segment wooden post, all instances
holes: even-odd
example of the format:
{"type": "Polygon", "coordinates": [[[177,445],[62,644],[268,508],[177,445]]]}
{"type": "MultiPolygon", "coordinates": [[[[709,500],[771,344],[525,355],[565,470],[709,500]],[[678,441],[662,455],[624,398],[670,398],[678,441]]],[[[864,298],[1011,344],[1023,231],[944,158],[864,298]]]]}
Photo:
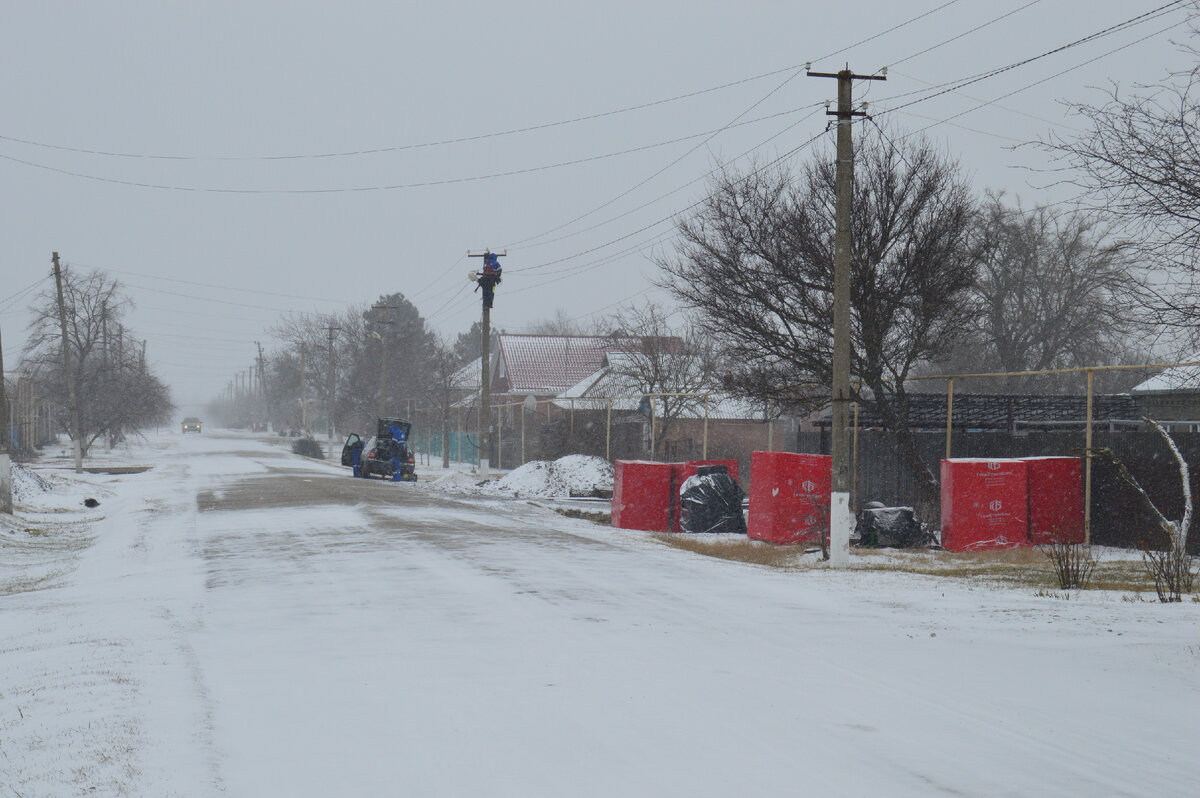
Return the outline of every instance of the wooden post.
{"type": "Polygon", "coordinates": [[[525,437],[525,410],[522,403],[521,410],[521,463],[522,465],[526,463],[525,437]]]}
{"type": "Polygon", "coordinates": [[[1092,470],[1093,424],[1093,370],[1087,370],[1087,388],[1085,434],[1085,458],[1084,499],[1084,521],[1085,545],[1090,545],[1091,492],[1092,470]]]}
{"type": "Polygon", "coordinates": [[[953,395],[953,386],[954,380],[951,376],[947,383],[947,413],[946,432],[945,455],[946,459],[951,459],[952,421],[953,395]]]}
{"type": "Polygon", "coordinates": [[[704,394],[704,410],[705,412],[703,430],[703,438],[702,459],[708,459],[708,443],[709,421],[709,394],[704,394]]]}

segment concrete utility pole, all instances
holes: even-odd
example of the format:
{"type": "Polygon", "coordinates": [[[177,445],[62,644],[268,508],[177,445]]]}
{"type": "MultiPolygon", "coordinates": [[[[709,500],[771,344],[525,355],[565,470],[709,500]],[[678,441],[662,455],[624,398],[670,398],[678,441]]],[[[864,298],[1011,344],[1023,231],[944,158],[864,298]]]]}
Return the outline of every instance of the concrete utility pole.
{"type": "Polygon", "coordinates": [[[391,325],[390,316],[390,310],[399,308],[399,306],[385,305],[373,305],[372,310],[383,310],[384,318],[381,323],[384,329],[382,333],[373,333],[380,339],[382,351],[380,374],[379,403],[378,416],[382,418],[387,416],[387,381],[388,329],[391,325]]]}
{"type": "Polygon", "coordinates": [[[81,423],[76,391],[75,376],[70,363],[70,350],[60,264],[58,252],[52,252],[52,259],[55,277],[62,341],[64,367],[66,376],[71,417],[74,460],[76,473],[82,473],[81,423]]]}
{"type": "Polygon", "coordinates": [[[330,457],[332,458],[334,438],[334,427],[333,420],[335,379],[334,378],[334,338],[337,327],[330,324],[327,329],[328,335],[328,367],[327,390],[327,431],[330,450],[330,457]]]}
{"type": "Polygon", "coordinates": [[[10,444],[10,418],[4,378],[2,337],[0,339],[0,513],[11,515],[13,513],[10,444]]]}
{"type": "Polygon", "coordinates": [[[485,273],[469,272],[469,279],[479,283],[483,288],[481,326],[481,380],[480,409],[478,423],[479,463],[479,475],[485,479],[489,477],[490,439],[491,430],[489,369],[490,357],[490,316],[492,293],[495,283],[499,281],[498,268],[495,280],[488,285],[484,276],[489,264],[498,263],[498,259],[507,253],[496,253],[486,252],[476,254],[468,252],[468,257],[480,257],[485,259],[485,273]]]}
{"type": "Polygon", "coordinates": [[[304,435],[308,435],[308,430],[306,408],[306,357],[305,342],[300,341],[300,393],[301,415],[301,430],[304,435]]]}
{"type": "Polygon", "coordinates": [[[258,352],[257,363],[259,392],[262,398],[263,406],[263,414],[264,432],[269,428],[270,415],[269,411],[265,377],[264,359],[262,346],[260,342],[256,342],[258,352]]]}
{"type": "Polygon", "coordinates": [[[851,363],[851,309],[850,305],[852,240],[851,211],[853,187],[853,147],[851,125],[854,116],[866,116],[865,111],[854,111],[852,107],[852,88],[854,80],[886,80],[886,68],[880,76],[856,75],[848,68],[836,73],[820,73],[808,71],[808,76],[838,79],[838,102],[836,111],[826,111],[838,119],[837,144],[834,277],[834,316],[831,400],[831,440],[832,470],[830,520],[830,565],[838,567],[849,565],[849,540],[852,524],[849,502],[850,491],[849,410],[851,399],[850,379],[851,363]]]}

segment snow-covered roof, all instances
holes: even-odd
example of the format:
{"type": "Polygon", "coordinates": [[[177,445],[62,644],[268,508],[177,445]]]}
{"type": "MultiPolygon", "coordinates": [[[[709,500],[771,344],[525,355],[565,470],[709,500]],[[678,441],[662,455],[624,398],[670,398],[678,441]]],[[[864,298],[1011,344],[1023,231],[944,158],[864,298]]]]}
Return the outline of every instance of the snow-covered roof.
{"type": "Polygon", "coordinates": [[[453,373],[451,380],[451,386],[457,390],[472,391],[478,392],[480,388],[482,357],[477,357],[453,373]]]}
{"type": "Polygon", "coordinates": [[[1179,392],[1200,392],[1200,366],[1170,367],[1159,374],[1144,381],[1132,389],[1130,393],[1135,395],[1140,394],[1179,392]]]}
{"type": "MultiPolygon", "coordinates": [[[[557,396],[552,404],[560,408],[569,408],[573,406],[577,410],[594,410],[607,409],[611,398],[613,411],[637,411],[645,389],[634,376],[606,366],[587,376],[557,396]]],[[[762,420],[764,410],[760,405],[719,392],[712,392],[708,400],[708,419],[713,420],[762,420]]],[[[697,397],[694,406],[681,413],[679,417],[701,419],[705,417],[704,399],[697,397]]],[[[626,355],[612,355],[609,362],[613,362],[622,357],[637,357],[626,355]]]]}
{"type": "MultiPolygon", "coordinates": [[[[607,355],[631,348],[637,349],[644,345],[646,339],[615,340],[606,336],[583,336],[504,334],[498,336],[499,372],[496,377],[505,379],[508,393],[555,395],[570,388],[604,366],[607,355]]],[[[682,340],[675,336],[647,339],[667,352],[682,347],[682,340]]]]}

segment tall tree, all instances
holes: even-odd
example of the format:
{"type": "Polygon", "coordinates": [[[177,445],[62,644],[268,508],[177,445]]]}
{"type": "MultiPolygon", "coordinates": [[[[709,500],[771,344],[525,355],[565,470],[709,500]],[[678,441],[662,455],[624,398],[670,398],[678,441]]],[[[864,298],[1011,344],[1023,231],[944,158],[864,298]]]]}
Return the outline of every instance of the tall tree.
{"type": "MultiPolygon", "coordinates": [[[[1114,85],[1101,103],[1075,103],[1070,108],[1086,120],[1086,131],[1074,136],[1053,135],[1042,144],[1058,157],[1069,182],[1084,190],[1081,200],[1116,222],[1146,260],[1168,276],[1149,285],[1158,320],[1190,335],[1194,346],[1198,338],[1194,321],[1200,302],[1196,299],[1200,285],[1200,137],[1195,133],[1200,125],[1200,65],[1169,75],[1162,85],[1139,87],[1130,93],[1114,85]]],[[[1184,55],[1195,64],[1198,52],[1185,46],[1184,55]]]]}
{"type": "MultiPolygon", "coordinates": [[[[755,169],[744,175],[723,174],[695,216],[680,223],[676,254],[660,259],[665,286],[684,305],[695,310],[702,330],[721,346],[731,365],[728,383],[746,395],[783,404],[828,397],[832,350],[832,306],[836,164],[831,153],[823,152],[807,163],[797,177],[785,169],[755,169]]],[[[970,318],[968,296],[980,260],[972,238],[974,200],[956,164],[924,140],[910,137],[895,145],[878,132],[860,140],[855,167],[851,293],[853,354],[852,371],[859,400],[881,416],[914,476],[924,517],[937,517],[937,478],[918,450],[909,424],[905,381],[919,364],[943,355],[970,318]]]]}
{"type": "Polygon", "coordinates": [[[603,322],[609,349],[608,365],[611,384],[629,386],[619,390],[661,395],[651,399],[654,405],[656,448],[660,449],[673,424],[686,414],[703,407],[704,398],[695,395],[712,389],[716,370],[716,354],[707,337],[687,323],[679,331],[670,324],[671,312],[659,304],[647,302],[618,310],[603,322]]]}
{"type": "MultiPolygon", "coordinates": [[[[979,218],[977,239],[981,253],[978,276],[971,292],[973,323],[954,349],[955,370],[1020,372],[1103,364],[1121,359],[1135,348],[1144,328],[1141,317],[1142,292],[1128,243],[1114,242],[1092,216],[1038,207],[1029,210],[1006,205],[1000,196],[991,196],[979,218]]],[[[1043,391],[1062,381],[1032,375],[984,383],[984,391],[1043,391]]]]}
{"type": "Polygon", "coordinates": [[[64,303],[71,368],[75,376],[80,414],[80,429],[73,429],[67,406],[66,374],[63,368],[62,344],[57,297],[51,288],[42,292],[36,300],[23,354],[23,368],[37,375],[55,405],[55,415],[74,440],[78,439],[85,455],[93,443],[104,435],[118,439],[145,426],[166,422],[174,409],[167,387],[148,367],[135,341],[123,324],[124,313],[132,304],[116,282],[97,270],[83,275],[66,266],[62,276],[64,303]]]}

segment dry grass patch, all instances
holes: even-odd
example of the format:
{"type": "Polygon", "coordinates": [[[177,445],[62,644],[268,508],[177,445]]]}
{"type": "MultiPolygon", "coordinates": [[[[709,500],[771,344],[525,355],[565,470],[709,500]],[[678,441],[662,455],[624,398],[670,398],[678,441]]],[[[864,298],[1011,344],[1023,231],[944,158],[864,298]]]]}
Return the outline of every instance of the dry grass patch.
{"type": "Polygon", "coordinates": [[[737,535],[711,535],[702,537],[684,534],[664,534],[652,534],[652,538],[668,546],[716,558],[783,568],[797,567],[802,555],[813,552],[819,553],[819,548],[814,545],[779,546],[737,535]]]}
{"type": "MultiPolygon", "coordinates": [[[[1040,549],[1027,547],[992,551],[952,552],[942,550],[852,549],[851,567],[858,570],[907,573],[1047,591],[1046,595],[1067,595],[1059,586],[1053,563],[1040,549]]],[[[652,539],[671,547],[715,558],[786,569],[824,567],[816,545],[780,546],[740,536],[698,536],[682,534],[652,534],[652,539]]],[[[1154,583],[1138,559],[1102,559],[1092,575],[1089,589],[1115,591],[1135,594],[1154,593],[1154,583]]]]}

